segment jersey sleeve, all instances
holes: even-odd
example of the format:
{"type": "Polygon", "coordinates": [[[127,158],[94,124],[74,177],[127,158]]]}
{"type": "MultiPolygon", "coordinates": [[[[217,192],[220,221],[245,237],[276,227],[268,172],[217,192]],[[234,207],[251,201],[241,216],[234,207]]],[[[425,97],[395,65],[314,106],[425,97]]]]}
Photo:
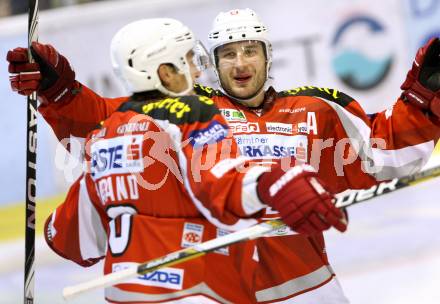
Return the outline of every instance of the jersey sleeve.
{"type": "MultiPolygon", "coordinates": [[[[212,223],[221,228],[229,230],[238,230],[256,223],[259,211],[266,207],[259,199],[256,192],[256,183],[258,176],[269,169],[267,167],[257,166],[251,166],[250,159],[240,156],[236,143],[229,130],[226,122],[211,99],[205,96],[188,96],[174,99],[170,98],[162,101],[149,103],[136,110],[141,113],[146,114],[154,119],[154,123],[159,125],[172,139],[180,174],[177,174],[197,209],[212,223]]],[[[150,148],[150,152],[165,149],[162,144],[160,149],[150,148]]],[[[156,155],[152,155],[156,159],[161,159],[156,155]]],[[[126,108],[131,107],[130,102],[126,108]]]]}
{"type": "Polygon", "coordinates": [[[71,187],[64,202],[59,206],[55,210],[47,219],[45,224],[44,233],[46,241],[50,248],[59,255],[76,263],[82,266],[87,267],[96,263],[105,256],[106,250],[106,232],[102,220],[102,215],[100,216],[97,209],[95,208],[89,195],[87,189],[85,176],[83,174],[71,187]]]}
{"type": "Polygon", "coordinates": [[[405,176],[419,171],[427,162],[431,155],[440,136],[440,126],[425,112],[399,98],[391,108],[368,116],[358,102],[349,96],[336,90],[322,89],[314,95],[322,98],[334,111],[338,118],[337,124],[344,131],[339,131],[339,139],[348,137],[362,162],[362,169],[373,176],[379,181],[405,176]]]}
{"type": "Polygon", "coordinates": [[[88,133],[98,125],[103,120],[110,116],[127,98],[126,97],[118,98],[105,98],[100,96],[84,85],[81,85],[79,91],[72,100],[66,103],[57,103],[41,104],[38,109],[44,118],[51,127],[60,142],[66,138],[75,137],[85,139],[88,133]]]}
{"type": "Polygon", "coordinates": [[[440,136],[440,126],[435,124],[427,115],[418,108],[399,99],[391,108],[371,115],[366,115],[360,105],[354,100],[344,107],[338,104],[333,106],[339,117],[339,122],[354,145],[361,160],[364,171],[374,176],[376,180],[381,181],[416,173],[426,164],[434,150],[440,136]]]}
{"type": "MultiPolygon", "coordinates": [[[[332,127],[327,130],[328,137],[335,139],[335,144],[348,139],[358,158],[361,162],[362,170],[379,181],[405,176],[419,171],[427,162],[433,151],[440,136],[440,125],[425,112],[399,98],[391,108],[368,116],[359,103],[351,97],[335,89],[313,87],[309,86],[281,92],[281,96],[308,96],[320,99],[320,101],[326,103],[331,109],[323,119],[327,122],[331,122],[332,127]]],[[[350,176],[360,176],[355,172],[344,172],[350,176]]],[[[351,170],[348,165],[344,170],[351,170]]]]}
{"type": "Polygon", "coordinates": [[[382,169],[378,176],[379,180],[383,180],[415,173],[421,169],[428,161],[435,148],[440,136],[440,126],[429,115],[413,105],[412,105],[399,98],[392,108],[386,110],[369,116],[371,128],[371,137],[374,141],[372,149],[373,158],[380,160],[378,164],[382,169]]]}

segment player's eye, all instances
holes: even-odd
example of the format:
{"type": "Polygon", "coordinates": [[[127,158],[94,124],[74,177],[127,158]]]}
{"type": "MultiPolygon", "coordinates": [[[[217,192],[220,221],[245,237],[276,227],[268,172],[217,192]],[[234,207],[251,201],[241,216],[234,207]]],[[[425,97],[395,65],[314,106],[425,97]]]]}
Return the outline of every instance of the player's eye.
{"type": "Polygon", "coordinates": [[[257,53],[257,49],[253,47],[249,47],[251,48],[246,48],[244,51],[244,55],[247,57],[251,57],[256,55],[257,53]]]}
{"type": "Polygon", "coordinates": [[[236,54],[236,53],[232,51],[228,51],[226,52],[222,52],[221,57],[222,58],[231,59],[235,58],[236,54]]]}

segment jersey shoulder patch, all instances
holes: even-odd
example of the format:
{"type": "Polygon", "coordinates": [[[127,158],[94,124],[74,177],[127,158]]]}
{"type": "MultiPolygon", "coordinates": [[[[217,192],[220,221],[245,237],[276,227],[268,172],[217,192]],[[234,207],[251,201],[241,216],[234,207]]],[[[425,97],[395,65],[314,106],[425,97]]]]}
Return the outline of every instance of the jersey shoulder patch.
{"type": "Polygon", "coordinates": [[[213,88],[201,85],[201,84],[196,83],[195,85],[194,83],[194,90],[197,95],[207,96],[208,97],[219,96],[223,96],[223,95],[220,90],[217,90],[213,88]]]}
{"type": "Polygon", "coordinates": [[[304,96],[317,97],[325,99],[336,103],[343,107],[345,107],[355,99],[346,94],[335,89],[318,87],[310,86],[303,86],[292,89],[279,92],[278,94],[280,97],[297,96],[304,96]]]}
{"type": "Polygon", "coordinates": [[[214,103],[209,97],[196,95],[187,95],[189,96],[173,97],[151,101],[129,101],[123,104],[118,110],[119,112],[132,111],[142,114],[146,114],[154,119],[167,120],[174,124],[180,125],[179,124],[199,122],[206,122],[212,119],[215,115],[220,113],[218,109],[214,104],[214,103]]]}

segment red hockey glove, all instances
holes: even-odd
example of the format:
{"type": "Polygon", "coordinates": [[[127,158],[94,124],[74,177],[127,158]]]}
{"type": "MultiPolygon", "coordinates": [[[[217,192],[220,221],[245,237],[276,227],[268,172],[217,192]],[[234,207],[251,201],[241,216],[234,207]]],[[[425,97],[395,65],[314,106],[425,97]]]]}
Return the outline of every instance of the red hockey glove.
{"type": "Polygon", "coordinates": [[[35,61],[34,63],[28,63],[27,48],[16,48],[7,52],[7,60],[9,63],[8,71],[14,74],[10,76],[10,81],[12,89],[23,95],[29,95],[36,90],[42,103],[57,102],[65,102],[71,100],[75,90],[79,85],[75,80],[75,74],[66,58],[57,52],[55,48],[48,44],[43,44],[36,42],[32,43],[31,51],[35,61]]]}
{"type": "Polygon", "coordinates": [[[405,91],[402,94],[404,98],[412,104],[433,114],[438,118],[440,118],[440,42],[439,38],[432,38],[429,42],[419,49],[417,53],[411,69],[408,73],[405,81],[400,88],[405,91]]]}
{"type": "Polygon", "coordinates": [[[271,172],[266,172],[261,175],[258,181],[257,190],[259,196],[262,201],[275,209],[279,212],[282,219],[290,228],[300,233],[309,234],[316,234],[333,227],[342,232],[346,230],[347,226],[347,222],[344,213],[332,204],[333,195],[324,189],[325,185],[318,177],[312,166],[306,165],[302,165],[291,168],[285,172],[280,166],[274,167],[271,172]]]}

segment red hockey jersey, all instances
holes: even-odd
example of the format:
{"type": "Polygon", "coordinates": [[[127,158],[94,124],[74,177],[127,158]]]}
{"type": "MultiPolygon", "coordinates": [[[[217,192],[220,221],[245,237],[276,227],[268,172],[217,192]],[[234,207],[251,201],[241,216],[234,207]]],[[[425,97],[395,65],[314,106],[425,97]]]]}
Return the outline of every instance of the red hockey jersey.
{"type": "MultiPolygon", "coordinates": [[[[256,179],[267,168],[247,166],[243,157],[230,159],[230,155],[238,155],[234,139],[228,138],[229,130],[225,121],[211,99],[198,95],[145,102],[133,101],[125,103],[88,136],[86,147],[86,172],[71,188],[64,203],[58,207],[48,219],[45,230],[46,239],[51,248],[62,256],[84,266],[89,266],[105,256],[104,273],[110,273],[222,235],[231,230],[238,230],[257,223],[251,216],[265,207],[256,196],[256,179]],[[234,169],[243,164],[239,171],[234,169]]],[[[234,265],[234,246],[218,250],[210,255],[172,267],[161,269],[106,289],[106,300],[113,302],[153,302],[174,300],[183,297],[200,295],[225,303],[252,302],[253,298],[242,288],[231,289],[224,281],[240,283],[240,276],[234,265]]]]}
{"type": "MultiPolygon", "coordinates": [[[[201,86],[196,86],[197,93],[211,97],[220,109],[232,132],[242,155],[257,159],[267,159],[293,156],[316,167],[324,180],[328,180],[337,192],[352,188],[368,188],[376,181],[413,173],[421,168],[428,159],[440,135],[440,127],[434,124],[425,113],[399,99],[392,108],[372,115],[366,115],[357,102],[343,93],[333,89],[312,87],[302,87],[277,93],[272,89],[268,90],[264,104],[260,108],[251,109],[233,102],[218,91],[201,86]]],[[[321,286],[332,279],[333,274],[326,258],[323,236],[306,237],[295,234],[288,229],[242,245],[238,255],[242,258],[241,266],[252,271],[242,272],[244,285],[252,291],[259,302],[283,300],[314,289],[319,292],[321,286]]],[[[84,86],[82,92],[70,103],[61,105],[55,104],[40,107],[40,111],[60,139],[67,136],[84,137],[92,125],[108,116],[124,99],[103,99],[84,86]]],[[[278,216],[273,210],[267,210],[262,219],[278,216]]],[[[336,303],[340,300],[331,300],[331,295],[326,295],[328,303],[336,303]]]]}

